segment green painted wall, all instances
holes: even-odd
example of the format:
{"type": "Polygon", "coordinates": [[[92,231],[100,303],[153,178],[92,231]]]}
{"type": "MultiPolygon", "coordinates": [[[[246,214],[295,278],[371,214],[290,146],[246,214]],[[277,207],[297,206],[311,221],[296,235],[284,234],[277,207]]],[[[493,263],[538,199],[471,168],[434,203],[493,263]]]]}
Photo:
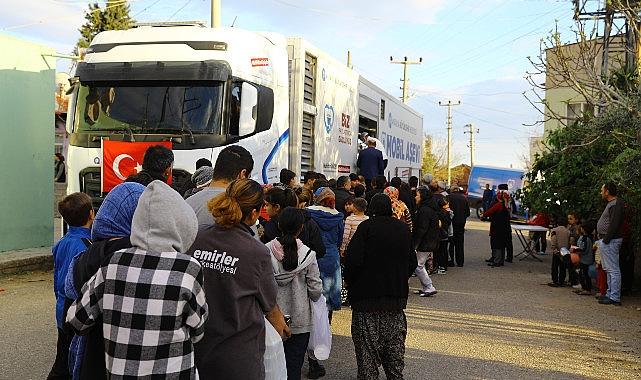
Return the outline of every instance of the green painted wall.
{"type": "Polygon", "coordinates": [[[55,54],[54,49],[6,36],[0,34],[0,99],[0,252],[9,250],[47,246],[53,243],[53,184],[54,116],[55,58],[42,56],[45,54],[55,54]]]}

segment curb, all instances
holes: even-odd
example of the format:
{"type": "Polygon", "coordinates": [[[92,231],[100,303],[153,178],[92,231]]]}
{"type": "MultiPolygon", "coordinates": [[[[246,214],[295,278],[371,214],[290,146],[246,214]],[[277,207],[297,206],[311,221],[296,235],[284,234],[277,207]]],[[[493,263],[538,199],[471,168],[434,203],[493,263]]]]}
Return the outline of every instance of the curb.
{"type": "Polygon", "coordinates": [[[52,270],[54,262],[50,247],[35,249],[0,253],[0,276],[3,276],[38,270],[52,270]]]}

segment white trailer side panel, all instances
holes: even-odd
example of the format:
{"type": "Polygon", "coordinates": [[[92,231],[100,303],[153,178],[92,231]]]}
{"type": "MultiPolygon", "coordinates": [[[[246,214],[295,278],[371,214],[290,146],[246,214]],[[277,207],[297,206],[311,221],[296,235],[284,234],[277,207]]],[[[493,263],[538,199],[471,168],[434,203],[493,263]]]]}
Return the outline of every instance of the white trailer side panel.
{"type": "Polygon", "coordinates": [[[310,169],[324,174],[330,179],[355,171],[358,127],[358,74],[301,38],[289,38],[288,43],[288,51],[290,62],[290,144],[290,168],[295,171],[310,169]],[[306,144],[311,137],[313,149],[311,167],[307,167],[301,157],[307,154],[306,144]],[[313,126],[311,135],[305,132],[309,122],[313,126]]]}
{"type": "Polygon", "coordinates": [[[376,121],[377,125],[377,132],[376,136],[382,143],[389,159],[385,174],[388,179],[396,176],[406,179],[413,175],[419,176],[422,163],[423,120],[421,115],[394,97],[361,76],[359,80],[359,115],[368,119],[376,121]]]}

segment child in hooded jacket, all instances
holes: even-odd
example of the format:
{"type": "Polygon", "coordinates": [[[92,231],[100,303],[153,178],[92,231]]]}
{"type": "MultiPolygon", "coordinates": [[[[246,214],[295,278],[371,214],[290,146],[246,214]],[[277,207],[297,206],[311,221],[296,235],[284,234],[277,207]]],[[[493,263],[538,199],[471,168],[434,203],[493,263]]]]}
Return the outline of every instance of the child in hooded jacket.
{"type": "Polygon", "coordinates": [[[54,261],[54,293],[56,297],[56,321],[58,334],[56,358],[47,379],[69,379],[70,371],[68,363],[68,354],[73,335],[64,329],[65,309],[65,299],[64,288],[69,266],[75,256],[84,252],[91,244],[91,228],[94,218],[94,212],[90,197],[84,193],[74,193],[65,197],[58,205],[58,209],[65,222],[70,226],[69,231],[54,246],[52,250],[54,261]]]}
{"type": "Polygon", "coordinates": [[[283,235],[265,244],[270,249],[273,272],[278,286],[277,303],[284,314],[291,317],[290,327],[292,334],[290,338],[284,341],[284,347],[288,378],[290,380],[296,380],[301,378],[301,371],[310,336],[313,326],[313,319],[310,301],[315,302],[320,298],[322,287],[319,270],[314,251],[305,245],[297,238],[303,227],[305,217],[302,210],[287,206],[279,215],[278,227],[283,235]]]}

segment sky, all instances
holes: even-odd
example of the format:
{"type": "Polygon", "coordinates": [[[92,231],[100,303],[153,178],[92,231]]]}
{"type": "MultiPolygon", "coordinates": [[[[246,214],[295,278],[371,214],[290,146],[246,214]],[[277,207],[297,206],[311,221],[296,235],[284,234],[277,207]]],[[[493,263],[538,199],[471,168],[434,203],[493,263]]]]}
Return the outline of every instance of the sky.
{"type": "MultiPolygon", "coordinates": [[[[439,144],[446,144],[446,108],[438,105],[439,101],[461,101],[460,105],[452,107],[453,165],[470,162],[469,134],[464,134],[465,125],[471,124],[480,131],[476,136],[475,164],[523,168],[528,151],[528,137],[542,134],[541,113],[527,101],[522,92],[532,92],[532,86],[524,79],[526,72],[534,70],[527,57],[535,59],[540,53],[540,42],[557,24],[562,35],[570,39],[573,13],[571,0],[393,0],[222,0],[222,25],[254,30],[276,32],[289,36],[301,36],[339,60],[346,62],[347,50],[351,51],[353,67],[365,77],[390,93],[401,97],[402,65],[390,64],[390,55],[396,59],[423,60],[422,64],[409,66],[410,106],[423,115],[425,133],[432,135],[439,144]]],[[[22,0],[4,2],[0,20],[0,32],[54,47],[59,53],[70,53],[79,36],[78,29],[84,21],[83,13],[88,2],[79,0],[22,0]]],[[[131,0],[131,15],[138,21],[199,20],[210,22],[210,0],[131,0]]],[[[69,61],[60,59],[57,68],[64,70],[69,67],[69,61]]],[[[538,83],[544,82],[544,78],[536,77],[538,83]]]]}

